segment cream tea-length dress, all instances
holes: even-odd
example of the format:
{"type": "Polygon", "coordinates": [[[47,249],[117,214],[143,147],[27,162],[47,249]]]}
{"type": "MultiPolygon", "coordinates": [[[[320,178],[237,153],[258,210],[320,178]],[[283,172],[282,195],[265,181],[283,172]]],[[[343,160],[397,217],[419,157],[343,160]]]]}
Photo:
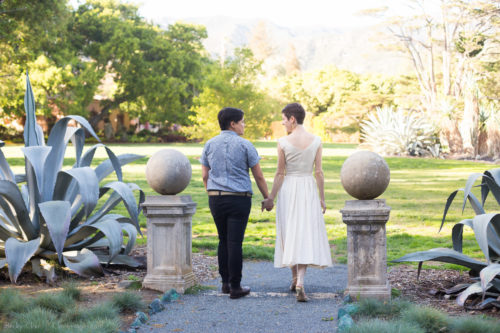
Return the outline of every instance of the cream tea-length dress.
{"type": "Polygon", "coordinates": [[[311,144],[304,149],[298,148],[289,143],[286,137],[280,138],[278,142],[285,155],[285,175],[283,183],[278,194],[276,209],[276,237],[274,263],[274,267],[288,267],[298,264],[305,264],[318,267],[332,266],[331,256],[317,185],[313,175],[314,161],[321,143],[320,137],[315,136],[311,144]]]}

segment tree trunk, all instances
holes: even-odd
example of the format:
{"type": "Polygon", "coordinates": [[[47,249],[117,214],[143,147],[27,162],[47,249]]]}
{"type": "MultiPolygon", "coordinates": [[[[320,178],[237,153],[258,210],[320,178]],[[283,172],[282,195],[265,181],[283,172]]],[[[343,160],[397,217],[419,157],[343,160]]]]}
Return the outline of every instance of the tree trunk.
{"type": "Polygon", "coordinates": [[[449,152],[452,154],[461,154],[463,150],[462,142],[462,138],[459,130],[457,121],[446,118],[440,125],[441,130],[440,133],[440,141],[442,146],[448,146],[449,152]]]}
{"type": "Polygon", "coordinates": [[[461,123],[460,124],[460,131],[463,142],[463,148],[465,153],[471,156],[477,155],[479,128],[479,103],[477,93],[477,89],[473,74],[469,72],[464,89],[464,111],[461,123]]]}

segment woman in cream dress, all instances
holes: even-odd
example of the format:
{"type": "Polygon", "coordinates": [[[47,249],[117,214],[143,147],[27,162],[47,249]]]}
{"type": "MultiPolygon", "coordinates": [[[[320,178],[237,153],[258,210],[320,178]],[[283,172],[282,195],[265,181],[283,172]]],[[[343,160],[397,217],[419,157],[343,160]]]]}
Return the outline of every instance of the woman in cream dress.
{"type": "Polygon", "coordinates": [[[305,117],[305,112],[302,106],[296,102],[286,106],[282,111],[283,124],[289,136],[278,139],[278,163],[271,194],[263,203],[263,208],[271,209],[277,196],[276,211],[276,238],[274,262],[275,268],[290,267],[292,272],[292,283],[290,287],[290,291],[296,291],[298,301],[308,301],[304,289],[304,277],[308,266],[321,268],[333,265],[323,215],[326,210],[324,191],[324,178],[322,168],[322,146],[320,138],[307,132],[302,124],[305,117]]]}

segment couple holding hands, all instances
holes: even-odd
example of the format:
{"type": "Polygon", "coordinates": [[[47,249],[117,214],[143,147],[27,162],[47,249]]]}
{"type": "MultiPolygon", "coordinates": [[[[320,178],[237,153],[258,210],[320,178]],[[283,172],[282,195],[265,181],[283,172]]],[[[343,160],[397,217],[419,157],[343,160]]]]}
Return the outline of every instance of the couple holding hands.
{"type": "Polygon", "coordinates": [[[230,295],[233,300],[250,294],[250,287],[241,287],[242,269],[242,243],[251,208],[252,186],[249,174],[249,168],[263,197],[262,210],[272,210],[276,198],[276,235],[274,261],[274,266],[278,268],[289,267],[292,274],[291,291],[296,293],[297,301],[305,303],[308,299],[304,290],[304,277],[308,266],[323,268],[332,265],[330,250],[323,215],[326,210],[324,191],[324,177],[322,169],[322,146],[320,138],[307,132],[303,126],[305,111],[299,103],[291,103],[282,110],[282,123],[288,135],[279,139],[277,147],[278,153],[277,169],[270,195],[259,162],[260,158],[254,146],[247,140],[241,137],[244,133],[244,112],[235,108],[223,108],[217,116],[222,133],[207,141],[204,147],[201,158],[203,181],[209,197],[209,206],[219,235],[218,256],[219,271],[222,281],[222,292],[230,295]]]}

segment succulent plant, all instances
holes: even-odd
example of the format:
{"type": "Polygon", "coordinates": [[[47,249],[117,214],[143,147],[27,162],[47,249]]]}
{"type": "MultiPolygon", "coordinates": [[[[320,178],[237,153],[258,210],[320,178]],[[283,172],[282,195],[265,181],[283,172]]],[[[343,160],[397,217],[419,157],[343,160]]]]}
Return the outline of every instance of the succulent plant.
{"type": "Polygon", "coordinates": [[[432,154],[434,156],[439,155],[439,147],[434,127],[424,118],[418,116],[415,112],[406,113],[401,110],[394,111],[392,107],[377,108],[375,113],[368,114],[367,119],[361,123],[361,137],[364,146],[368,146],[374,151],[383,155],[405,155],[420,156],[432,154]]]}
{"type": "Polygon", "coordinates": [[[458,305],[464,305],[467,299],[474,294],[482,294],[482,298],[475,303],[475,308],[482,309],[493,306],[500,307],[500,301],[496,298],[500,296],[500,213],[485,213],[484,204],[490,192],[500,206],[500,168],[487,170],[483,173],[474,173],[470,175],[464,188],[452,192],[449,196],[445,205],[440,231],[445,221],[447,213],[458,192],[464,191],[462,212],[468,200],[476,215],[470,219],[465,219],[455,224],[452,229],[452,241],[453,249],[445,248],[439,248],[411,253],[392,261],[395,262],[419,262],[418,275],[424,261],[437,261],[455,264],[469,268],[472,276],[479,277],[479,281],[469,284],[462,284],[446,291],[450,294],[458,294],[457,301],[458,305]],[[471,228],[474,232],[477,243],[483,253],[486,260],[485,262],[471,258],[462,253],[463,233],[464,226],[471,228]],[[481,186],[481,201],[471,192],[478,177],[482,177],[481,186]]]}
{"type": "MultiPolygon", "coordinates": [[[[54,260],[80,275],[87,277],[103,274],[101,263],[115,263],[133,266],[139,265],[129,254],[135,243],[137,233],[141,233],[138,221],[140,210],[140,204],[144,199],[144,193],[136,184],[123,182],[121,166],[143,157],[135,154],[125,154],[117,156],[107,147],[102,144],[87,120],[79,116],[67,116],[59,120],[52,129],[46,143],[40,126],[36,123],[34,98],[29,79],[27,74],[25,101],[26,119],[24,131],[25,145],[22,149],[25,157],[25,175],[14,175],[4,155],[0,149],[0,267],[7,265],[11,281],[15,283],[24,266],[30,261],[33,272],[50,280],[54,278],[54,260]],[[62,169],[65,152],[70,139],[74,145],[76,154],[76,162],[70,169],[62,169]],[[97,148],[104,148],[109,158],[92,169],[91,164],[97,148]],[[97,139],[99,143],[91,147],[84,153],[85,130],[97,139]],[[124,216],[113,213],[113,209],[120,203],[124,203],[129,216],[124,216]],[[114,172],[118,180],[101,184],[104,178],[114,172]],[[68,126],[69,121],[77,122],[78,127],[68,126]],[[139,198],[137,203],[134,191],[139,191],[139,198]],[[127,234],[128,242],[124,241],[123,233],[127,234]],[[104,200],[105,196],[109,191],[108,199],[104,200]]],[[[0,142],[1,148],[5,144],[0,142]]]]}

